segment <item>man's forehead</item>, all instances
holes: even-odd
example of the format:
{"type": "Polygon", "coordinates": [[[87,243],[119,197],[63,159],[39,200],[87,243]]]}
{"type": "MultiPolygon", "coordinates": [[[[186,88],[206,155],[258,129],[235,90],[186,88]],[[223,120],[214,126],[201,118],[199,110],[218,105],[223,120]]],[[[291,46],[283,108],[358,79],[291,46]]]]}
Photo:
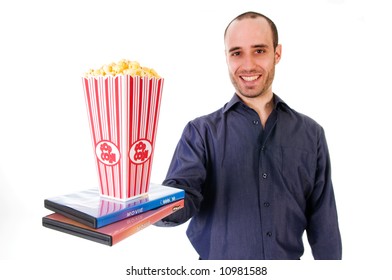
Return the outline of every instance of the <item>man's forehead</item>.
{"type": "Polygon", "coordinates": [[[231,23],[227,30],[225,41],[226,47],[233,47],[232,44],[240,44],[240,45],[246,41],[253,41],[252,45],[253,44],[272,44],[272,31],[269,25],[267,20],[261,17],[255,18],[245,18],[240,20],[236,20],[231,23]]]}
{"type": "Polygon", "coordinates": [[[237,31],[237,29],[241,29],[245,26],[253,26],[258,27],[265,32],[271,32],[271,29],[266,19],[262,17],[257,17],[253,18],[247,17],[249,18],[238,19],[234,20],[229,26],[227,29],[227,35],[230,33],[237,31]]]}

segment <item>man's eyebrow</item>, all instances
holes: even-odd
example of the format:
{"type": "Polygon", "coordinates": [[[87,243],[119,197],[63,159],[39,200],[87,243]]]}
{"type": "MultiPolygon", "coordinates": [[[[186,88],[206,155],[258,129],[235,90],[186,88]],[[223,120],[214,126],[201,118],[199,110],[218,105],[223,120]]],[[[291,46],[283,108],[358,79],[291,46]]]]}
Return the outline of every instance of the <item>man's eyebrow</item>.
{"type": "Polygon", "coordinates": [[[237,51],[241,49],[241,47],[232,47],[234,48],[230,48],[229,51],[230,52],[232,52],[237,51]]]}
{"type": "MultiPolygon", "coordinates": [[[[257,45],[253,45],[250,47],[256,49],[261,48],[266,48],[270,47],[266,44],[255,44],[257,45]]],[[[240,47],[232,47],[234,48],[230,48],[229,51],[230,53],[233,52],[243,49],[240,47]]]]}
{"type": "Polygon", "coordinates": [[[253,45],[252,48],[268,48],[268,45],[266,44],[256,44],[258,45],[253,45]]]}

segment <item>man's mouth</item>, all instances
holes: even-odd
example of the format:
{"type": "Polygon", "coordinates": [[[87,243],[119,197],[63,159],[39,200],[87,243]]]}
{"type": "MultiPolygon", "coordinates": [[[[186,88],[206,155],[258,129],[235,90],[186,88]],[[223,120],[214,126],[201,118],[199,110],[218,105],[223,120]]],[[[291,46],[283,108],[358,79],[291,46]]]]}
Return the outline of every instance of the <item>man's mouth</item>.
{"type": "Polygon", "coordinates": [[[240,76],[242,79],[248,82],[254,81],[258,79],[260,76],[261,75],[258,75],[254,76],[240,76]]]}

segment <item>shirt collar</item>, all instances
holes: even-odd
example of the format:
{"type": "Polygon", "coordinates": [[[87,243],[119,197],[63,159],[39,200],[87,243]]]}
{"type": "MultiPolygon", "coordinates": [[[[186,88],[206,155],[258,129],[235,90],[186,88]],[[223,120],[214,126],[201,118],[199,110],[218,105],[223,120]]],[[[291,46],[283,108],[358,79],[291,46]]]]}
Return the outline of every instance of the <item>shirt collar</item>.
{"type": "MultiPolygon", "coordinates": [[[[236,93],[231,99],[225,106],[223,110],[224,114],[225,113],[235,106],[235,105],[240,103],[246,106],[236,93]]],[[[289,107],[278,95],[274,94],[273,93],[274,103],[274,108],[277,109],[282,109],[289,108],[289,107]]]]}

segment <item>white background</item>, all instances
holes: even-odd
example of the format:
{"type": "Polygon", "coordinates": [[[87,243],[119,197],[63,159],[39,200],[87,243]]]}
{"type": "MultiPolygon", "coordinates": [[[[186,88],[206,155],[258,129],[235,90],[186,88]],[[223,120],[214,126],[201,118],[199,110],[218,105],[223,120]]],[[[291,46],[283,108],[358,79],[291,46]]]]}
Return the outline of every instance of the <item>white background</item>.
{"type": "Polygon", "coordinates": [[[390,21],[386,1],[363,0],[271,1],[169,1],[47,1],[1,1],[0,8],[0,270],[16,277],[25,276],[49,278],[51,274],[64,279],[79,276],[101,278],[126,279],[125,270],[131,266],[212,267],[217,270],[220,265],[267,265],[270,270],[266,279],[279,279],[283,277],[328,279],[333,276],[361,276],[390,275],[391,247],[391,142],[390,78],[391,50],[390,21]],[[165,78],[165,84],[151,182],[161,183],[164,178],[173,152],[185,124],[191,119],[218,109],[231,98],[234,91],[228,77],[224,54],[223,31],[232,18],[249,9],[261,12],[273,19],[278,27],[283,50],[282,61],[277,65],[274,91],[293,108],[312,117],[325,128],[333,167],[333,179],[343,242],[344,258],[343,262],[313,262],[308,246],[302,262],[201,262],[185,236],[186,225],[173,228],[159,228],[151,226],[114,246],[110,247],[44,228],[41,224],[42,217],[50,213],[43,205],[44,198],[98,186],[97,178],[80,76],[85,71],[122,58],[136,60],[145,66],[152,67],[165,78]]]}

